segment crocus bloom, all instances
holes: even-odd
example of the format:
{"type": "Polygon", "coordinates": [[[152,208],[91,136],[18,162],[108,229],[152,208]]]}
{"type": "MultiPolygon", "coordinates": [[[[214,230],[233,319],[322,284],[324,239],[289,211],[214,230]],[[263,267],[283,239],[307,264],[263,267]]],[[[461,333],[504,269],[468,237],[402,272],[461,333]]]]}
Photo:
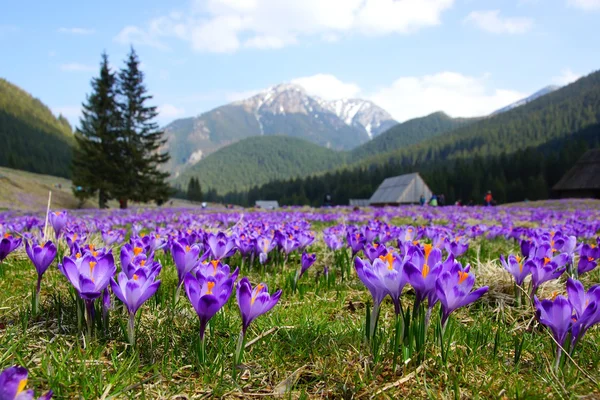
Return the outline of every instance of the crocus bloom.
{"type": "Polygon", "coordinates": [[[110,230],[106,231],[102,231],[102,237],[106,245],[106,246],[110,246],[115,243],[118,242],[122,242],[124,235],[122,231],[118,230],[110,230]]]}
{"type": "Polygon", "coordinates": [[[518,286],[522,286],[524,280],[531,271],[531,267],[532,263],[525,262],[518,256],[510,255],[507,261],[502,254],[500,258],[503,267],[507,271],[515,278],[515,282],[518,286]]]}
{"type": "Polygon", "coordinates": [[[316,260],[316,254],[311,254],[303,253],[301,257],[301,270],[299,276],[301,276],[313,265],[316,260]]]}
{"type": "Polygon", "coordinates": [[[197,265],[199,261],[200,248],[196,245],[189,246],[180,244],[178,241],[174,240],[171,247],[172,256],[176,267],[179,280],[179,284],[181,284],[186,274],[194,269],[197,265]]]}
{"type": "Polygon", "coordinates": [[[600,285],[594,285],[586,292],[581,282],[573,279],[569,278],[566,285],[569,303],[571,304],[575,312],[576,317],[576,321],[573,326],[573,343],[575,344],[585,333],[589,328],[596,324],[600,323],[600,285]]]}
{"type": "Polygon", "coordinates": [[[376,275],[373,270],[373,266],[366,260],[363,261],[360,257],[355,257],[355,268],[359,278],[367,288],[371,294],[373,299],[373,306],[371,316],[369,331],[369,337],[372,338],[374,334],[376,325],[379,315],[379,311],[381,303],[388,293],[387,290],[381,281],[379,276],[376,275]]]}
{"type": "MultiPolygon", "coordinates": [[[[34,400],[34,390],[25,390],[27,383],[28,372],[27,369],[19,366],[14,366],[6,369],[0,373],[0,400],[34,400]]],[[[52,391],[49,392],[37,399],[39,400],[48,400],[52,398],[52,391]]]]}
{"type": "Polygon", "coordinates": [[[184,279],[184,285],[186,293],[200,320],[200,337],[203,342],[206,326],[209,321],[223,306],[228,301],[233,289],[233,285],[238,273],[237,268],[231,276],[221,273],[211,276],[206,277],[198,273],[196,277],[189,272],[184,279]]]}
{"type": "Polygon", "coordinates": [[[235,243],[231,238],[226,236],[224,232],[220,232],[216,235],[210,233],[205,241],[210,249],[213,259],[220,260],[224,258],[230,257],[236,252],[235,243]]]}
{"type": "Polygon", "coordinates": [[[553,300],[546,299],[539,301],[534,295],[534,302],[536,309],[536,315],[540,323],[546,326],[550,329],[555,340],[561,346],[557,348],[556,368],[559,364],[561,353],[561,348],[564,347],[567,335],[573,324],[573,307],[566,298],[562,296],[558,296],[553,300]]]}
{"type": "Polygon", "coordinates": [[[278,302],[282,293],[281,289],[277,291],[272,295],[270,295],[266,284],[262,283],[259,284],[253,289],[247,277],[243,277],[237,285],[236,290],[236,297],[242,320],[242,332],[245,334],[250,323],[259,316],[271,310],[278,302]]]}
{"type": "Polygon", "coordinates": [[[529,260],[526,263],[531,270],[532,278],[532,291],[531,296],[534,295],[541,284],[551,280],[556,279],[561,276],[564,272],[566,268],[561,268],[554,262],[548,258],[541,259],[529,260]]]}
{"type": "Polygon", "coordinates": [[[389,252],[385,256],[381,256],[372,263],[372,272],[377,276],[380,283],[391,297],[395,307],[395,313],[398,315],[401,311],[400,297],[402,293],[403,289],[407,282],[407,278],[404,269],[405,264],[400,256],[396,253],[389,252]]]}
{"type": "Polygon", "coordinates": [[[368,243],[365,247],[363,251],[365,255],[369,260],[372,264],[373,261],[381,256],[385,256],[387,254],[387,250],[385,246],[377,243],[372,244],[368,243]]]}
{"type": "Polygon", "coordinates": [[[61,270],[77,291],[82,298],[87,301],[92,301],[100,297],[102,291],[108,286],[110,279],[116,271],[116,268],[112,254],[110,253],[98,258],[88,254],[83,257],[77,258],[77,261],[70,257],[64,257],[61,270]]]}
{"type": "Polygon", "coordinates": [[[142,243],[134,245],[130,244],[126,244],[121,247],[120,256],[121,268],[124,269],[129,265],[133,258],[141,254],[145,254],[145,250],[142,243]]]}
{"type": "Polygon", "coordinates": [[[347,240],[348,244],[352,250],[352,255],[353,257],[359,252],[363,249],[366,242],[366,239],[362,233],[358,232],[348,232],[347,235],[347,240]]]}
{"type": "Polygon", "coordinates": [[[3,238],[0,241],[0,263],[2,263],[5,258],[12,252],[20,246],[22,239],[14,237],[9,234],[4,234],[3,238]]]}
{"type": "Polygon", "coordinates": [[[160,280],[155,280],[156,276],[152,275],[147,276],[144,270],[140,269],[130,280],[124,272],[119,273],[118,278],[118,283],[111,277],[110,282],[112,290],[116,297],[124,303],[128,309],[129,315],[128,335],[130,343],[134,344],[134,327],[135,315],[140,307],[145,302],[155,294],[159,287],[161,282],[160,280]]]}
{"type": "Polygon", "coordinates": [[[35,245],[31,246],[27,240],[25,243],[28,256],[34,265],[36,269],[38,276],[36,292],[36,308],[39,301],[39,295],[41,287],[41,281],[43,275],[51,264],[56,256],[57,250],[55,246],[51,241],[47,241],[43,246],[35,245]]]}
{"type": "Polygon", "coordinates": [[[586,273],[596,268],[598,263],[597,259],[600,258],[600,248],[586,244],[581,247],[580,254],[580,258],[577,267],[578,276],[579,275],[586,273]]]}
{"type": "Polygon", "coordinates": [[[67,222],[67,214],[66,210],[61,212],[53,212],[49,214],[49,219],[52,226],[55,232],[56,238],[59,238],[61,232],[67,222]]]}
{"type": "Polygon", "coordinates": [[[455,257],[459,257],[463,255],[467,251],[469,246],[468,242],[464,241],[457,237],[454,241],[450,240],[445,243],[445,247],[447,251],[455,257]]]}
{"type": "Polygon", "coordinates": [[[439,277],[436,283],[436,292],[442,308],[442,316],[441,323],[444,328],[450,314],[455,310],[470,304],[474,302],[484,295],[490,287],[486,286],[482,287],[472,292],[471,291],[475,282],[475,275],[470,273],[470,266],[467,265],[463,270],[459,265],[455,264],[450,271],[444,271],[439,277]]]}

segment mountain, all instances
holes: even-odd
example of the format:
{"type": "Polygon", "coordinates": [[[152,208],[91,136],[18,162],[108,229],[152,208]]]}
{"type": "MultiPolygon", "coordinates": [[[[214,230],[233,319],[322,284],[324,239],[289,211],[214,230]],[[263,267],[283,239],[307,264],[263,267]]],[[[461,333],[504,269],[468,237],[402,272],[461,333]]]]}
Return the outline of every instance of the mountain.
{"type": "Polygon", "coordinates": [[[530,96],[520,100],[493,112],[491,115],[502,113],[524,105],[545,95],[553,92],[559,89],[561,87],[556,85],[549,85],[540,90],[536,92],[530,96]]]}
{"type": "MultiPolygon", "coordinates": [[[[208,156],[183,172],[178,180],[180,188],[186,188],[190,177],[197,176],[205,189],[214,189],[221,194],[233,188],[249,188],[248,179],[254,179],[251,184],[260,184],[265,183],[277,176],[282,179],[314,173],[342,167],[348,163],[353,163],[370,156],[387,153],[392,150],[415,144],[473,122],[478,119],[452,118],[441,112],[437,112],[428,116],[407,121],[396,125],[380,135],[349,152],[335,152],[312,146],[307,146],[305,141],[285,141],[283,136],[259,136],[254,138],[262,140],[246,139],[224,147],[208,156]],[[286,169],[287,160],[281,155],[289,149],[282,149],[283,144],[294,145],[293,159],[296,164],[295,169],[286,169]],[[273,166],[272,171],[281,171],[278,175],[266,169],[253,170],[251,178],[240,172],[254,168],[257,157],[261,159],[261,165],[273,166]],[[314,166],[325,160],[324,168],[314,166]],[[225,180],[218,177],[227,176],[225,180]],[[261,146],[255,150],[253,146],[261,146]]],[[[284,157],[289,157],[286,152],[284,157]]]]}
{"type": "MultiPolygon", "coordinates": [[[[465,200],[481,193],[488,188],[501,188],[507,199],[526,196],[531,192],[537,197],[542,196],[553,179],[559,179],[560,171],[555,166],[563,166],[580,151],[560,150],[573,140],[586,142],[581,148],[597,145],[600,122],[600,71],[596,71],[567,86],[561,88],[517,108],[481,119],[446,133],[415,144],[365,158],[336,170],[323,171],[318,175],[291,182],[275,181],[245,193],[231,193],[224,201],[243,203],[278,190],[282,199],[300,192],[308,193],[309,188],[316,187],[333,194],[339,204],[349,198],[360,198],[371,195],[373,189],[386,177],[415,171],[422,172],[434,190],[443,190],[449,199],[461,197],[465,200]],[[555,143],[559,145],[553,149],[553,159],[541,163],[538,150],[555,143]]],[[[308,198],[313,203],[321,200],[323,193],[308,198]]]]}
{"type": "Polygon", "coordinates": [[[370,141],[358,147],[351,151],[352,160],[360,160],[367,157],[386,153],[392,150],[398,149],[418,143],[477,121],[479,118],[453,118],[442,112],[437,112],[424,117],[412,119],[394,126],[370,141]]]}
{"type": "Polygon", "coordinates": [[[0,158],[0,166],[53,175],[66,177],[70,176],[71,150],[74,140],[70,125],[63,116],[55,117],[49,108],[40,101],[12,83],[0,78],[0,141],[1,145],[0,158]]]}
{"type": "Polygon", "coordinates": [[[346,154],[334,151],[298,138],[286,136],[258,136],[244,139],[234,144],[225,147],[209,155],[192,167],[184,171],[176,181],[177,185],[185,191],[191,176],[198,177],[203,190],[214,189],[219,195],[234,190],[246,190],[254,186],[259,185],[278,179],[285,179],[302,176],[325,170],[337,168],[345,162],[346,154]]]}
{"type": "Polygon", "coordinates": [[[166,126],[165,131],[168,139],[167,148],[171,155],[171,162],[167,167],[176,176],[183,170],[195,164],[204,157],[227,145],[251,136],[285,135],[307,140],[318,145],[336,150],[348,150],[368,141],[397,123],[388,113],[369,101],[356,99],[349,99],[329,101],[307,94],[302,87],[292,84],[282,84],[268,89],[250,98],[222,106],[193,118],[179,119],[166,126]]]}

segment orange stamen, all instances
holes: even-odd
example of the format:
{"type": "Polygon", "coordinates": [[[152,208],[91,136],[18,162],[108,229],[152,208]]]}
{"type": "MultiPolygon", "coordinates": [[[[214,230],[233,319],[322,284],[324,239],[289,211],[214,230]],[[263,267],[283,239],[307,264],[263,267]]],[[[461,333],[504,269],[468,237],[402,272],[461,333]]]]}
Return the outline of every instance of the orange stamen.
{"type": "Polygon", "coordinates": [[[216,283],[208,281],[210,282],[207,283],[207,290],[206,294],[212,294],[212,291],[215,285],[215,284],[216,283]]]}
{"type": "Polygon", "coordinates": [[[253,305],[256,299],[256,298],[260,292],[264,287],[264,286],[262,283],[258,285],[257,286],[255,289],[254,295],[252,296],[251,301],[251,305],[253,305]]]}
{"type": "Polygon", "coordinates": [[[134,247],[133,251],[134,255],[135,256],[139,255],[143,250],[142,248],[138,247],[134,247]]]}
{"type": "Polygon", "coordinates": [[[423,278],[427,277],[430,271],[430,267],[426,264],[423,265],[422,274],[423,278]]]}
{"type": "Polygon", "coordinates": [[[185,251],[188,252],[190,251],[190,246],[188,245],[186,246],[185,247],[185,251]]]}
{"type": "Polygon", "coordinates": [[[77,252],[79,253],[76,253],[75,257],[77,258],[75,259],[78,259],[82,257],[81,253],[77,252]]]}
{"type": "Polygon", "coordinates": [[[424,246],[425,260],[428,261],[428,258],[433,248],[434,247],[430,244],[425,244],[424,246]]]}
{"type": "Polygon", "coordinates": [[[470,275],[466,272],[462,271],[458,271],[459,276],[459,280],[458,283],[460,284],[465,281],[468,277],[470,275]]]}
{"type": "Polygon", "coordinates": [[[90,274],[94,273],[93,272],[93,268],[94,269],[97,263],[98,262],[92,261],[90,261],[89,264],[90,270],[90,274]]]}
{"type": "Polygon", "coordinates": [[[216,273],[219,262],[219,260],[212,260],[211,263],[214,269],[215,273],[216,273]]]}
{"type": "Polygon", "coordinates": [[[138,275],[136,274],[133,275],[133,280],[136,281],[139,279],[138,275]]]}

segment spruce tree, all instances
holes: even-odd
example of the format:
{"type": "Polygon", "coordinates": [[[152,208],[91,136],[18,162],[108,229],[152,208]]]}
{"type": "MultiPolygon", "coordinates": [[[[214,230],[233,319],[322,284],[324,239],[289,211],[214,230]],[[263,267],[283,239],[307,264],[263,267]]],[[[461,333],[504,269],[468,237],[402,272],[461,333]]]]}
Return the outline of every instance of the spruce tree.
{"type": "Polygon", "coordinates": [[[81,204],[88,198],[98,193],[99,207],[105,208],[114,191],[114,182],[121,167],[116,156],[119,152],[118,129],[120,124],[116,98],[117,94],[116,89],[117,80],[115,74],[110,71],[107,54],[103,52],[100,67],[100,76],[92,79],[92,92],[83,104],[83,115],[80,119],[80,125],[75,133],[76,144],[73,156],[73,172],[72,177],[75,196],[79,199],[81,204]]]}
{"type": "Polygon", "coordinates": [[[121,152],[122,168],[119,183],[115,188],[115,196],[119,201],[122,208],[126,208],[129,200],[140,202],[154,201],[159,205],[165,202],[172,193],[166,181],[170,174],[159,170],[159,166],[169,161],[169,155],[160,149],[166,144],[164,133],[154,120],[158,114],[156,107],[147,105],[147,101],[153,99],[148,93],[143,81],[144,75],[140,68],[140,60],[132,47],[127,59],[125,67],[119,72],[119,105],[121,120],[120,133],[122,147],[121,152]]]}

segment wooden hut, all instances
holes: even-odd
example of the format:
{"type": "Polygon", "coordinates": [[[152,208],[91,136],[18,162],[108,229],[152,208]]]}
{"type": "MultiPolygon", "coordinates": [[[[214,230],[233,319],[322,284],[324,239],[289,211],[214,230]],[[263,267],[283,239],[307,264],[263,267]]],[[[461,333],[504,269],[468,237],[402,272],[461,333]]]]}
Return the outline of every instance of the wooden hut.
{"type": "Polygon", "coordinates": [[[406,204],[418,204],[422,194],[427,201],[432,197],[432,192],[418,173],[413,173],[394,177],[386,178],[369,200],[370,205],[375,206],[395,205],[406,204]]]}
{"type": "Polygon", "coordinates": [[[574,167],[569,170],[553,188],[553,191],[561,198],[600,198],[600,149],[594,149],[586,152],[577,162],[574,167]]]}

